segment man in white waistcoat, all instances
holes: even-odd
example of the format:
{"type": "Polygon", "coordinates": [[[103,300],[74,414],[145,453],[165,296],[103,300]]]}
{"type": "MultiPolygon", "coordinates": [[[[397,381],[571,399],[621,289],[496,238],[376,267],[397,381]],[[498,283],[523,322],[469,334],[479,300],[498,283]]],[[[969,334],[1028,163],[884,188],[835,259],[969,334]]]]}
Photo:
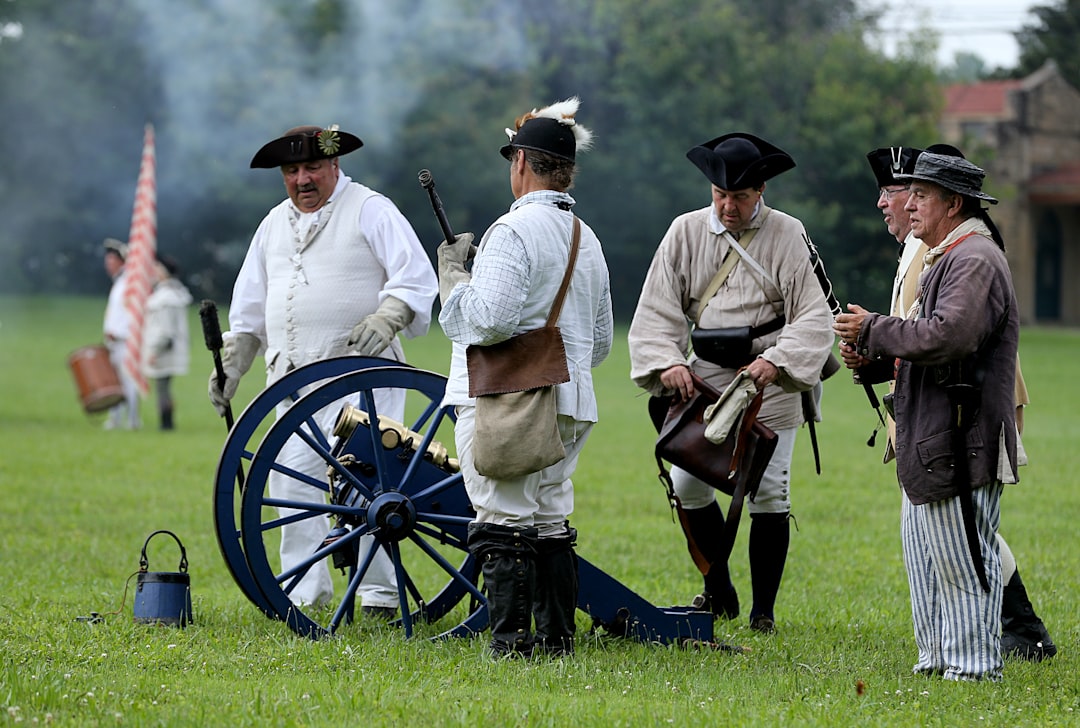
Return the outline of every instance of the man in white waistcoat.
{"type": "Polygon", "coordinates": [[[609,275],[600,241],[590,227],[581,222],[579,250],[558,322],[565,347],[570,381],[556,386],[557,425],[567,457],[540,471],[513,478],[492,478],[476,472],[473,448],[476,420],[476,399],[470,398],[466,351],[469,345],[488,346],[544,325],[567,269],[572,240],[574,199],[567,193],[576,171],[576,153],[589,147],[592,132],[576,122],[577,97],[522,115],[500,152],[510,163],[510,186],[516,201],[486,232],[477,251],[468,232],[439,247],[440,323],[454,347],[444,404],[456,405],[455,440],[465,486],[477,518],[469,525],[468,546],[481,562],[492,636],[489,649],[496,655],[567,655],[573,652],[577,591],[576,532],[567,521],[573,509],[572,475],[591,429],[599,418],[591,373],[610,353],[613,336],[609,275]],[[464,267],[475,251],[471,275],[464,267]]]}
{"type": "MultiPolygon", "coordinates": [[[[363,146],[360,139],[335,127],[300,126],[263,146],[252,159],[251,168],[280,168],[288,197],[269,212],[257,229],[234,286],[223,350],[224,386],[219,388],[215,373],[210,375],[209,396],[221,415],[236,392],[238,381],[250,368],[257,353],[264,352],[268,386],[299,366],[332,357],[355,354],[405,361],[398,335],[421,336],[429,330],[432,303],[438,290],[436,275],[411,225],[388,198],[354,181],[340,170],[340,157],[363,146]]],[[[399,597],[390,559],[380,550],[359,589],[364,613],[388,617],[394,614],[399,597]]],[[[330,524],[323,519],[310,519],[282,527],[281,566],[286,570],[321,546],[330,524]]],[[[333,587],[325,560],[314,565],[289,595],[294,604],[319,606],[332,598],[333,587]]],[[[327,464],[295,435],[283,447],[276,462],[324,481],[327,464]]],[[[323,492],[275,470],[268,478],[271,497],[306,501],[322,500],[323,492]]],[[[401,422],[404,418],[405,391],[393,389],[376,391],[377,411],[401,422]]],[[[329,433],[342,403],[334,403],[319,412],[323,429],[329,433]]],[[[361,560],[374,543],[373,536],[361,539],[361,560]]],[[[281,404],[279,417],[289,405],[281,404]]]]}

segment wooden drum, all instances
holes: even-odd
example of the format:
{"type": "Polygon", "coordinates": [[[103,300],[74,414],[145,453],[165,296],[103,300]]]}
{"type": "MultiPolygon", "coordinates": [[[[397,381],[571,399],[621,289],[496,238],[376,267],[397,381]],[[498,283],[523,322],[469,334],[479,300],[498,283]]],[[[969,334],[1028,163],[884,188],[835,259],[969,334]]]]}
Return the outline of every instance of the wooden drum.
{"type": "Polygon", "coordinates": [[[104,345],[92,345],[77,349],[68,356],[68,364],[74,376],[80,399],[86,413],[97,413],[111,408],[124,400],[123,390],[117,374],[111,363],[108,350],[104,345]]]}

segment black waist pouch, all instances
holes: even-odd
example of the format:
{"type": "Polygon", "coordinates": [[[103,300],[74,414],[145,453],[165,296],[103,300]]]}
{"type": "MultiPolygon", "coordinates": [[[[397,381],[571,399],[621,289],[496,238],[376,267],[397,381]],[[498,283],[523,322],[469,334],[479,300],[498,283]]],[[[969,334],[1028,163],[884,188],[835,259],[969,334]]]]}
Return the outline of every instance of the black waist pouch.
{"type": "Polygon", "coordinates": [[[748,326],[706,329],[698,327],[691,332],[691,341],[694,351],[699,358],[725,368],[738,369],[753,361],[752,346],[754,339],[776,331],[783,327],[785,320],[784,316],[780,316],[765,324],[754,327],[748,326]]]}
{"type": "Polygon", "coordinates": [[[751,326],[711,329],[695,328],[691,334],[691,340],[694,351],[698,357],[708,362],[727,368],[737,369],[752,361],[751,349],[752,345],[751,326]]]}

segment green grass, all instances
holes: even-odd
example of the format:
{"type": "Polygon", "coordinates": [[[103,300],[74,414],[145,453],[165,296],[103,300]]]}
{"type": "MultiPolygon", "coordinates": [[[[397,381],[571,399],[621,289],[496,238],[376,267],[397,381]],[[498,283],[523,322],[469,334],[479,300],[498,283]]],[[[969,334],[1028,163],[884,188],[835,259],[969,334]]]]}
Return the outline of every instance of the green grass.
{"type": "MultiPolygon", "coordinates": [[[[178,431],[157,432],[151,402],[142,404],[146,428],[138,432],[103,432],[100,419],[82,414],[65,357],[73,348],[98,341],[103,300],[0,297],[0,685],[0,722],[75,725],[430,725],[889,725],[1080,725],[1080,680],[1076,678],[1080,568],[1075,530],[1080,399],[1073,374],[1080,350],[1080,335],[1073,331],[1026,329],[1022,335],[1023,366],[1032,396],[1024,439],[1033,464],[1022,471],[1023,485],[1007,488],[1001,528],[1016,554],[1030,594],[1062,652],[1047,664],[1008,663],[1001,684],[954,684],[910,675],[915,654],[898,533],[899,498],[893,469],[864,444],[875,420],[860,391],[842,373],[826,384],[825,421],[819,427],[824,473],[816,477],[805,432],[797,443],[793,496],[797,525],[778,605],[778,634],[767,638],[748,631],[744,618],[716,624],[717,636],[751,648],[748,654],[679,650],[588,634],[588,619],[579,612],[579,654],[562,662],[494,663],[481,656],[482,640],[406,641],[395,628],[361,623],[337,639],[311,642],[268,619],[242,596],[218,551],[211,502],[214,473],[226,432],[206,400],[205,383],[210,363],[192,310],[192,373],[176,381],[178,431]],[[186,544],[196,621],[184,630],[133,624],[131,585],[145,537],[158,528],[173,530],[186,544]],[[102,624],[76,621],[93,610],[106,616],[102,624]]],[[[657,605],[685,603],[700,586],[655,474],[645,400],[629,381],[624,336],[596,377],[601,417],[575,478],[580,551],[586,558],[657,605]]],[[[406,342],[412,364],[445,373],[449,345],[437,330],[424,340],[406,342]]],[[[746,605],[749,597],[745,522],[732,559],[733,578],[746,605]]],[[[173,571],[178,555],[167,538],[151,549],[151,570],[173,571]]],[[[261,389],[255,373],[244,380],[238,398],[248,400],[261,389]]]]}

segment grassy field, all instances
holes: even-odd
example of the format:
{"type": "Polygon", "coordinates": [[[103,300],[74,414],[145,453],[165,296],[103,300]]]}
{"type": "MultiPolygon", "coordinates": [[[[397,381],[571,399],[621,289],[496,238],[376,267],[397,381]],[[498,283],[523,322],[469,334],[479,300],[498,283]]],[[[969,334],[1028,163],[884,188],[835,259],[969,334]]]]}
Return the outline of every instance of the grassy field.
{"type": "MultiPolygon", "coordinates": [[[[797,525],[777,610],[778,634],[766,637],[749,631],[745,618],[716,624],[717,637],[751,648],[744,655],[647,645],[590,633],[587,616],[580,612],[578,655],[560,662],[495,663],[481,656],[482,640],[406,640],[394,627],[363,623],[344,637],[316,642],[294,636],[283,623],[267,619],[238,590],[217,548],[210,493],[226,431],[206,400],[205,382],[211,363],[192,310],[192,373],[175,382],[178,430],[158,432],[151,402],[144,402],[141,432],[103,432],[101,418],[83,415],[65,358],[72,349],[99,341],[103,299],[0,299],[0,656],[0,722],[71,725],[428,725],[619,726],[642,725],[977,726],[1080,725],[1078,638],[1080,563],[1076,532],[1080,392],[1073,376],[1080,353],[1080,333],[1026,328],[1022,334],[1023,364],[1031,395],[1024,440],[1032,463],[1022,471],[1023,485],[1006,489],[1002,524],[1030,593],[1061,652],[1047,664],[1008,663],[1000,684],[955,684],[910,675],[915,653],[898,533],[899,498],[893,468],[865,444],[876,419],[844,373],[826,383],[825,420],[819,427],[824,473],[815,476],[806,432],[797,445],[793,497],[797,525]],[[184,630],[134,624],[130,589],[145,537],[163,527],[181,536],[189,558],[195,622],[184,630]],[[77,620],[93,610],[105,616],[100,624],[77,620]]],[[[629,381],[624,336],[596,378],[602,416],[575,479],[580,550],[590,561],[657,605],[685,604],[700,586],[657,479],[644,399],[629,381]]],[[[445,373],[449,345],[437,329],[424,340],[406,342],[412,364],[445,373]]],[[[732,572],[746,609],[750,598],[745,523],[733,554],[732,572]]],[[[166,539],[150,553],[152,571],[172,571],[177,559],[175,545],[166,539]]],[[[261,388],[258,374],[243,381],[238,399],[251,399],[261,388]]]]}

